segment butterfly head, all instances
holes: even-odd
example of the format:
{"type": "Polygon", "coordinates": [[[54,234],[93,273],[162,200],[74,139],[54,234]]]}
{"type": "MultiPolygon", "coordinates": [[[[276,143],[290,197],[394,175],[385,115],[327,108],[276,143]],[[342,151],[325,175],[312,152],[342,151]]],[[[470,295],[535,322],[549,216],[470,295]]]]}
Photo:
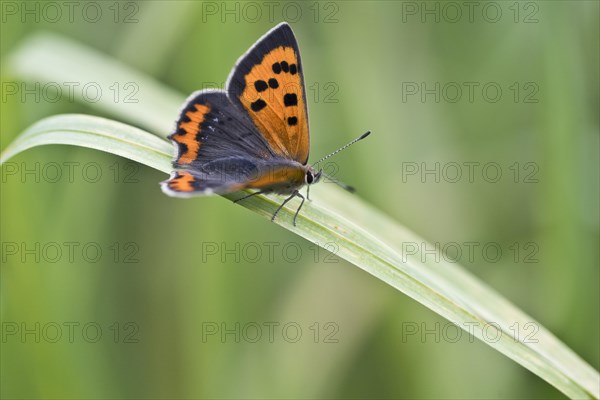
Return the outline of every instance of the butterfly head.
{"type": "Polygon", "coordinates": [[[317,172],[313,169],[309,167],[306,171],[305,178],[305,182],[308,186],[309,185],[317,183],[320,179],[323,171],[321,169],[317,172]]]}

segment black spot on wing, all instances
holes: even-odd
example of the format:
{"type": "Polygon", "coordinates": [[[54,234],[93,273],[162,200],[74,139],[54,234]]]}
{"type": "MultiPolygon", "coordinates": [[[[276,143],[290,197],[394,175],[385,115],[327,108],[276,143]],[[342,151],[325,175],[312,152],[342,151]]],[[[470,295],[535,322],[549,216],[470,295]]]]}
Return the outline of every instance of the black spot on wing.
{"type": "Polygon", "coordinates": [[[260,111],[261,110],[266,107],[267,103],[263,100],[261,99],[259,99],[252,103],[251,104],[251,109],[256,112],[260,111]]]}
{"type": "Polygon", "coordinates": [[[293,116],[292,117],[288,117],[287,122],[289,126],[293,126],[297,125],[298,120],[297,117],[293,116]]]}
{"type": "Polygon", "coordinates": [[[275,74],[280,74],[282,69],[281,64],[277,62],[272,65],[272,69],[275,74]]]}
{"type": "Polygon", "coordinates": [[[270,88],[275,89],[279,87],[279,83],[278,82],[275,78],[270,78],[268,82],[270,88]]]}
{"type": "Polygon", "coordinates": [[[255,88],[258,92],[262,92],[266,90],[267,90],[268,86],[266,82],[262,80],[256,80],[254,84],[255,88]]]}
{"type": "Polygon", "coordinates": [[[286,107],[295,106],[297,105],[297,95],[294,93],[288,93],[284,95],[284,104],[286,107]]]}

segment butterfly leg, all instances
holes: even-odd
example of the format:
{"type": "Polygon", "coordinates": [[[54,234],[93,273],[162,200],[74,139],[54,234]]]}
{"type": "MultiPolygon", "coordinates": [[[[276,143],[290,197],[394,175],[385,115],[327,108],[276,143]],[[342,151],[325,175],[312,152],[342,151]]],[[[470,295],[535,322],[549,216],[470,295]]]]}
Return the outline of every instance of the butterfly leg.
{"type": "Polygon", "coordinates": [[[310,186],[311,185],[307,185],[307,192],[306,199],[310,201],[312,201],[309,196],[310,186]]]}
{"type": "MultiPolygon", "coordinates": [[[[303,197],[300,192],[296,191],[296,195],[302,199],[301,203],[296,212],[294,217],[293,224],[295,227],[296,225],[296,220],[299,213],[305,201],[304,195],[303,197]]],[[[308,197],[308,194],[307,195],[308,197]]]]}
{"type": "Polygon", "coordinates": [[[277,209],[273,215],[271,220],[273,223],[275,219],[279,212],[285,205],[289,201],[296,196],[298,196],[302,198],[302,202],[295,215],[294,220],[294,226],[296,226],[296,218],[301,207],[302,207],[305,198],[296,190],[277,208],[277,209]]]}
{"type": "Polygon", "coordinates": [[[233,203],[236,203],[254,196],[259,194],[268,193],[265,191],[257,191],[255,192],[250,194],[242,197],[233,201],[233,203]]]}

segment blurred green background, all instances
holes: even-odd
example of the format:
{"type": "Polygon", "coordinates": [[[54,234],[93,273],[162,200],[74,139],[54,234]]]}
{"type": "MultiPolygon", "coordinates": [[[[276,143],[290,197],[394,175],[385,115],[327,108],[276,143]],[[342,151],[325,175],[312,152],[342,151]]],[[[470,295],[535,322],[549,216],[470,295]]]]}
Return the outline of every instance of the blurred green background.
{"type": "MultiPolygon", "coordinates": [[[[375,135],[334,159],[338,178],[356,186],[361,197],[439,247],[548,328],[597,370],[599,366],[599,2],[474,2],[471,10],[462,3],[424,2],[174,2],[160,1],[79,3],[2,1],[1,49],[2,60],[1,149],[39,118],[62,113],[87,113],[136,124],[100,105],[111,100],[115,109],[161,101],[147,94],[146,80],[101,85],[90,82],[33,82],[5,64],[30,35],[59,34],[138,70],[183,96],[203,87],[222,85],[237,58],[263,34],[281,20],[289,20],[299,41],[307,84],[313,161],[369,129],[375,135]],[[75,86],[75,98],[55,95],[56,86],[75,86]],[[95,103],[93,91],[99,85],[103,100],[95,103]],[[87,97],[79,95],[85,85],[92,85],[87,97]]],[[[557,390],[490,347],[452,329],[436,314],[362,271],[260,217],[219,197],[185,200],[169,198],[157,186],[167,175],[99,151],[65,146],[43,146],[20,154],[2,167],[1,220],[1,397],[9,398],[563,398],[557,390]]],[[[101,81],[104,73],[89,60],[69,59],[69,63],[101,81]]],[[[167,111],[175,120],[179,103],[167,111]]],[[[310,193],[319,202],[318,185],[310,193]]],[[[157,135],[170,134],[167,124],[157,135]]],[[[29,66],[44,71],[44,64],[29,66]]]]}

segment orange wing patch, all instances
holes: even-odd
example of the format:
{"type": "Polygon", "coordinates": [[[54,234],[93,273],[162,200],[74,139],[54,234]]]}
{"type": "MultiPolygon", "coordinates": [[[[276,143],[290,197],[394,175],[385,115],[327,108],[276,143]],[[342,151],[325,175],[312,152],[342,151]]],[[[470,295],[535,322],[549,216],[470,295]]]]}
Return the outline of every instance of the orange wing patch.
{"type": "Polygon", "coordinates": [[[212,179],[203,179],[200,175],[196,175],[191,171],[179,170],[173,172],[169,180],[161,182],[162,190],[169,195],[179,197],[189,197],[195,195],[201,195],[220,194],[238,191],[246,187],[246,183],[228,182],[212,179]]]}
{"type": "Polygon", "coordinates": [[[189,164],[197,158],[201,143],[197,138],[197,135],[200,131],[200,126],[204,120],[206,114],[210,112],[210,106],[201,104],[194,104],[195,111],[193,110],[186,112],[185,115],[188,119],[187,121],[180,121],[178,127],[179,128],[175,134],[171,135],[171,139],[177,142],[180,146],[180,158],[176,161],[180,164],[189,164]]]}
{"type": "Polygon", "coordinates": [[[245,76],[245,88],[240,97],[240,101],[274,151],[287,158],[292,159],[304,164],[308,158],[309,146],[309,131],[303,83],[298,58],[293,48],[281,46],[272,50],[264,56],[261,63],[255,65],[245,76]]]}
{"type": "Polygon", "coordinates": [[[169,189],[178,192],[191,192],[195,191],[194,185],[195,179],[193,175],[188,172],[182,171],[178,171],[175,176],[166,182],[169,189]]]}

